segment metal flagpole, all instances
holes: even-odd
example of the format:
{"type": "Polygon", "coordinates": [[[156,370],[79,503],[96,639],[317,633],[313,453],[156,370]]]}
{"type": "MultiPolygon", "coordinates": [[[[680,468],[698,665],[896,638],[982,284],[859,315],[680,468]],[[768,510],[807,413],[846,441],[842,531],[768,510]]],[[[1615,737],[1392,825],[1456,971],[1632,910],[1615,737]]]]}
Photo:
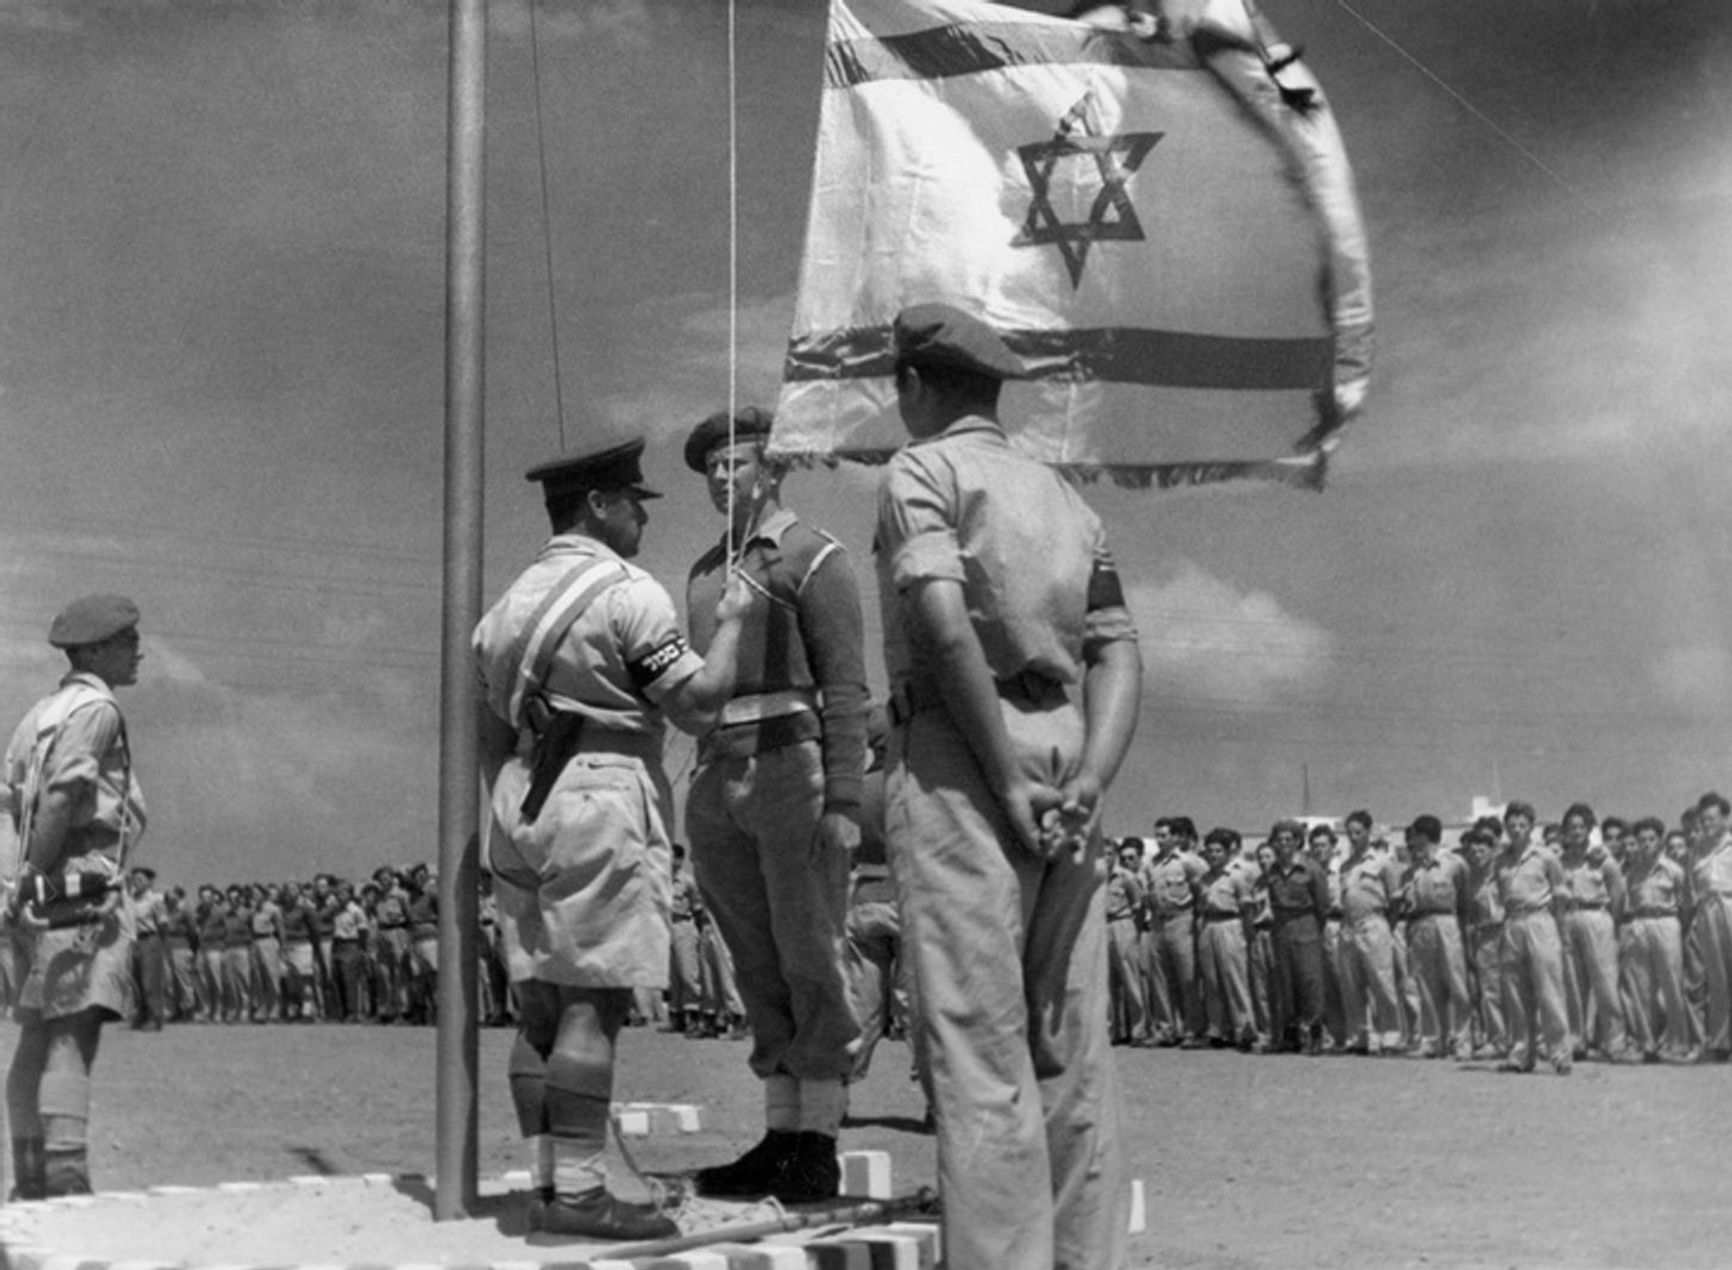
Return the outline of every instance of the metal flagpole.
{"type": "Polygon", "coordinates": [[[470,636],[480,617],[484,433],[484,249],[486,0],[450,0],[449,55],[443,621],[439,836],[439,958],[437,1051],[435,1220],[446,1221],[465,1216],[477,1196],[477,829],[479,822],[477,687],[470,654],[470,636]]]}

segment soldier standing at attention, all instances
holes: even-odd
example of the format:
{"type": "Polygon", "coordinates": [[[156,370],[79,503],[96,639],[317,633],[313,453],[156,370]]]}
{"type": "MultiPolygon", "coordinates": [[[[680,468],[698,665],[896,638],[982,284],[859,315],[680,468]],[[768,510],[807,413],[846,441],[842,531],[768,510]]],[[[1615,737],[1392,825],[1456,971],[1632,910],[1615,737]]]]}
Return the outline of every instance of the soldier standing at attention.
{"type": "Polygon", "coordinates": [[[189,1022],[198,1017],[196,961],[197,933],[192,911],[186,901],[184,888],[176,886],[164,893],[164,916],[161,928],[168,988],[169,1008],[168,1021],[189,1022]]]}
{"type": "Polygon", "coordinates": [[[996,418],[1001,383],[1023,367],[989,326],[950,305],[926,304],[901,311],[892,330],[898,411],[913,440],[891,459],[880,495],[876,542],[893,722],[886,785],[886,834],[931,1066],[946,1263],[999,1270],[1115,1270],[1125,1264],[1129,1197],[1119,1140],[1120,1102],[1108,1028],[1101,803],[1132,738],[1139,708],[1142,659],[1100,520],[1062,477],[1015,450],[996,418]]]}
{"type": "Polygon", "coordinates": [[[1297,820],[1283,819],[1271,827],[1270,836],[1276,862],[1267,877],[1272,920],[1271,1047],[1276,1052],[1317,1054],[1321,1052],[1324,1004],[1322,934],[1330,908],[1329,884],[1321,866],[1303,849],[1303,827],[1297,820]]]}
{"type": "Polygon", "coordinates": [[[1233,1045],[1248,1053],[1257,1041],[1249,977],[1249,946],[1257,901],[1251,875],[1233,863],[1242,841],[1236,831],[1222,827],[1211,830],[1204,840],[1203,855],[1208,868],[1196,885],[1199,928],[1198,959],[1210,1044],[1217,1049],[1233,1045]]]}
{"type": "Polygon", "coordinates": [[[1410,862],[1403,883],[1403,908],[1407,918],[1411,971],[1422,986],[1421,1039],[1417,1051],[1424,1057],[1453,1057],[1464,1062],[1472,1056],[1472,1008],[1468,986],[1466,957],[1461,932],[1471,899],[1468,865],[1457,854],[1441,850],[1442,827],[1437,816],[1421,815],[1405,831],[1410,862]]]}
{"type": "Polygon", "coordinates": [[[1607,852],[1590,848],[1589,836],[1595,824],[1594,813],[1585,803],[1572,804],[1563,818],[1563,847],[1560,860],[1565,875],[1560,930],[1565,959],[1565,980],[1575,1058],[1584,1058],[1590,1042],[1611,1062],[1624,1057],[1627,1043],[1620,993],[1617,926],[1625,907],[1625,885],[1621,869],[1607,852]]]}
{"type": "Polygon", "coordinates": [[[1532,837],[1537,816],[1531,804],[1512,800],[1505,810],[1506,845],[1493,865],[1505,915],[1501,959],[1511,1051],[1500,1071],[1533,1072],[1543,1045],[1558,1075],[1569,1075],[1572,1065],[1567,1012],[1564,997],[1563,955],[1555,913],[1565,881],[1556,855],[1532,837]]]}
{"type": "Polygon", "coordinates": [[[1732,1059],[1732,832],[1728,828],[1728,818],[1732,813],[1732,803],[1716,791],[1703,794],[1697,805],[1697,836],[1691,866],[1694,906],[1690,937],[1696,943],[1702,972],[1702,1044],[1698,1058],[1705,1062],[1726,1062],[1732,1059]]]}
{"type": "Polygon", "coordinates": [[[1337,858],[1338,837],[1332,826],[1320,824],[1311,828],[1307,841],[1308,850],[1324,872],[1330,898],[1328,915],[1322,934],[1324,991],[1324,1023],[1333,1050],[1342,1051],[1347,1043],[1347,1027],[1340,969],[1340,951],[1342,943],[1342,906],[1340,862],[1337,858]]]}
{"type": "Polygon", "coordinates": [[[1661,848],[1666,828],[1657,817],[1644,817],[1634,823],[1634,844],[1626,857],[1629,866],[1626,875],[1629,917],[1620,938],[1620,962],[1627,989],[1628,1025],[1646,1063],[1660,1063],[1662,1041],[1680,1056],[1689,1046],[1689,1029],[1684,998],[1681,920],[1688,894],[1685,868],[1667,857],[1661,848]]]}
{"type": "Polygon", "coordinates": [[[49,644],[66,652],[71,668],[57,689],[30,709],[14,733],[4,758],[9,807],[23,856],[10,906],[20,943],[22,984],[14,1013],[20,1030],[6,1084],[16,1191],[20,1199],[89,1194],[88,1135],[92,1070],[104,1022],[121,1017],[128,1001],[134,923],[122,894],[126,856],[144,831],[145,813],[123,721],[112,689],[136,683],[140,661],[137,606],[120,595],[97,595],[75,600],[50,625],[49,644]]]}
{"type": "Polygon", "coordinates": [[[317,1016],[317,968],[321,959],[317,916],[301,885],[291,881],[282,887],[284,1016],[300,1021],[313,1021],[317,1016]]]}
{"type": "Polygon", "coordinates": [[[226,984],[224,974],[227,910],[222,891],[210,884],[202,884],[199,890],[199,901],[195,914],[197,957],[198,1021],[214,1023],[225,1021],[226,999],[226,984]]]}
{"type": "Polygon", "coordinates": [[[1204,1034],[1204,1024],[1196,973],[1194,887],[1208,867],[1195,852],[1196,830],[1189,816],[1161,818],[1155,822],[1155,852],[1143,868],[1150,925],[1147,941],[1152,1029],[1156,1045],[1177,1047],[1204,1034]]]}
{"type": "Polygon", "coordinates": [[[1474,1057],[1504,1059],[1509,1049],[1505,1021],[1503,980],[1499,961],[1504,913],[1495,878],[1496,839],[1488,829],[1477,825],[1461,838],[1470,865],[1469,878],[1470,901],[1467,925],[1463,930],[1473,982],[1474,1006],[1480,1027],[1480,1042],[1474,1057]]]}
{"type": "Polygon", "coordinates": [[[685,814],[696,882],[731,957],[753,1038],[749,1067],[763,1084],[765,1135],[736,1161],[700,1170],[694,1179],[701,1193],[720,1196],[771,1195],[787,1203],[832,1199],[839,1191],[837,1136],[847,1105],[845,1086],[860,1037],[844,971],[849,870],[861,837],[860,809],[865,768],[867,697],[860,599],[846,552],[836,540],[801,520],[780,501],[781,470],[764,456],[773,418],[763,409],[747,407],[732,415],[716,412],[695,426],[684,447],[687,466],[705,477],[713,506],[730,519],[730,531],[692,565],[686,596],[693,646],[702,655],[710,645],[718,602],[731,564],[768,600],[741,633],[738,678],[713,730],[702,738],[685,814]]]}
{"type": "Polygon", "coordinates": [[[1129,836],[1120,842],[1107,881],[1106,916],[1109,936],[1108,953],[1109,982],[1114,1044],[1143,1044],[1150,1041],[1144,985],[1141,931],[1145,901],[1142,880],[1142,840],[1129,836]]]}
{"type": "Polygon", "coordinates": [[[616,1042],[638,988],[665,989],[669,962],[670,844],[667,822],[670,793],[662,763],[664,716],[687,730],[703,731],[731,692],[741,624],[752,606],[743,586],[730,586],[721,604],[707,663],[688,648],[668,594],[650,575],[626,562],[637,553],[646,519],[640,440],[534,467],[527,478],[542,484],[553,537],[478,624],[473,640],[482,686],[482,763],[493,815],[490,854],[501,928],[521,1017],[508,1071],[521,1132],[536,1143],[532,1174],[536,1189],[527,1217],[531,1229],[603,1239],[650,1240],[676,1235],[674,1223],[652,1206],[625,1202],[608,1192],[603,1159],[614,1082],[616,1042]]]}
{"type": "Polygon", "coordinates": [[[1344,822],[1350,851],[1339,872],[1343,919],[1339,959],[1347,1032],[1347,1053],[1380,1054],[1399,1045],[1403,1030],[1402,1009],[1395,968],[1395,936],[1392,925],[1401,895],[1401,867],[1387,854],[1371,847],[1372,820],[1369,811],[1355,810],[1344,822]]]}
{"type": "Polygon", "coordinates": [[[126,901],[132,911],[136,937],[132,957],[134,1008],[131,1023],[133,1030],[160,1031],[167,1014],[167,981],[163,929],[167,922],[167,910],[162,893],[155,888],[155,871],[146,866],[135,866],[130,870],[126,901]]]}

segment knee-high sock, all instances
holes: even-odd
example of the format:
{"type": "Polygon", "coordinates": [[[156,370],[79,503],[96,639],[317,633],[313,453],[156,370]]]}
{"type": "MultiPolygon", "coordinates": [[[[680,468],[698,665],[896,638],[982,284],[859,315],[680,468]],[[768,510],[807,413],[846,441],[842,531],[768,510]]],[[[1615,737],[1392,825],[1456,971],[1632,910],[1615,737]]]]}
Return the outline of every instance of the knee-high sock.
{"type": "Polygon", "coordinates": [[[840,1079],[801,1079],[798,1083],[798,1130],[805,1132],[816,1132],[833,1138],[837,1136],[846,1108],[847,1099],[844,1084],[840,1079]]]}
{"type": "Polygon", "coordinates": [[[41,1139],[43,1131],[40,1118],[39,1086],[47,1059],[46,1038],[37,1029],[28,1029],[20,1036],[7,1077],[6,1093],[11,1135],[17,1139],[41,1139]]]}
{"type": "Polygon", "coordinates": [[[554,1186],[561,1192],[579,1192],[606,1184],[606,1171],[602,1159],[606,1146],[613,1085],[613,1066],[610,1046],[586,1046],[575,1049],[556,1049],[547,1063],[546,1098],[554,1186]]]}
{"type": "Polygon", "coordinates": [[[784,1073],[776,1073],[765,1079],[764,1086],[766,1128],[771,1131],[796,1132],[801,1128],[801,1082],[794,1077],[784,1073]]]}
{"type": "Polygon", "coordinates": [[[547,1132],[548,1122],[546,1102],[546,1060],[521,1032],[513,1045],[508,1062],[508,1079],[522,1137],[531,1138],[547,1132]]]}

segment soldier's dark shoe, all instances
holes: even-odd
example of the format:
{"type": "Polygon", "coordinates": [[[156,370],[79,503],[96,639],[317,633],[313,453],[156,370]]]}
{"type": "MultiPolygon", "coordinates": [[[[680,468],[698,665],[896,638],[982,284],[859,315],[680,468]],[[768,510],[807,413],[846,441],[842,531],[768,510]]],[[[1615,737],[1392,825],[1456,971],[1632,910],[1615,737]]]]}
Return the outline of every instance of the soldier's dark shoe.
{"type": "Polygon", "coordinates": [[[694,1174],[693,1182],[701,1195],[726,1197],[759,1196],[771,1193],[773,1185],[786,1163],[794,1157],[800,1135],[792,1131],[770,1130],[756,1145],[732,1163],[703,1169],[694,1174]]]}
{"type": "Polygon", "coordinates": [[[809,1203],[834,1200],[839,1195],[841,1175],[836,1137],[816,1132],[800,1132],[797,1136],[795,1151],[773,1181],[769,1193],[783,1203],[809,1203]]]}
{"type": "Polygon", "coordinates": [[[47,1198],[92,1195],[86,1152],[83,1148],[69,1149],[48,1148],[45,1152],[44,1181],[43,1195],[47,1198]]]}
{"type": "Polygon", "coordinates": [[[674,1222],[652,1205],[628,1202],[618,1199],[601,1186],[575,1195],[558,1195],[549,1200],[539,1196],[532,1199],[526,1213],[529,1229],[555,1235],[584,1237],[603,1240],[637,1242],[673,1238],[681,1233],[674,1222]]]}

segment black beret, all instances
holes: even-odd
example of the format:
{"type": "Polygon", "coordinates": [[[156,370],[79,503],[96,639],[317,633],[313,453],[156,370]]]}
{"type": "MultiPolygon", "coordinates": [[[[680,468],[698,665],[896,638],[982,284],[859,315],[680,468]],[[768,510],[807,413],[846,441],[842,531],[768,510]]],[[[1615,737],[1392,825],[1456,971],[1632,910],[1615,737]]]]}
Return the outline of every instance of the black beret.
{"type": "Polygon", "coordinates": [[[115,594],[97,594],[79,598],[68,605],[53,619],[48,636],[49,643],[56,648],[67,649],[98,643],[137,625],[140,615],[137,605],[127,597],[115,594]]]}
{"type": "Polygon", "coordinates": [[[893,347],[895,362],[902,364],[952,367],[1002,380],[1024,378],[1027,369],[991,326],[961,309],[942,303],[921,303],[901,310],[893,324],[893,347]]]}
{"type": "MultiPolygon", "coordinates": [[[[684,459],[690,470],[706,475],[708,455],[719,445],[727,444],[730,436],[730,416],[725,409],[712,414],[698,424],[689,435],[684,448],[684,459]]],[[[745,406],[732,415],[732,436],[736,442],[769,436],[774,416],[768,411],[756,406],[745,406]]]]}
{"type": "Polygon", "coordinates": [[[662,497],[659,493],[644,487],[641,463],[645,443],[641,438],[576,455],[561,455],[537,465],[526,472],[526,480],[543,484],[545,495],[549,498],[601,490],[627,489],[644,499],[662,497]]]}

